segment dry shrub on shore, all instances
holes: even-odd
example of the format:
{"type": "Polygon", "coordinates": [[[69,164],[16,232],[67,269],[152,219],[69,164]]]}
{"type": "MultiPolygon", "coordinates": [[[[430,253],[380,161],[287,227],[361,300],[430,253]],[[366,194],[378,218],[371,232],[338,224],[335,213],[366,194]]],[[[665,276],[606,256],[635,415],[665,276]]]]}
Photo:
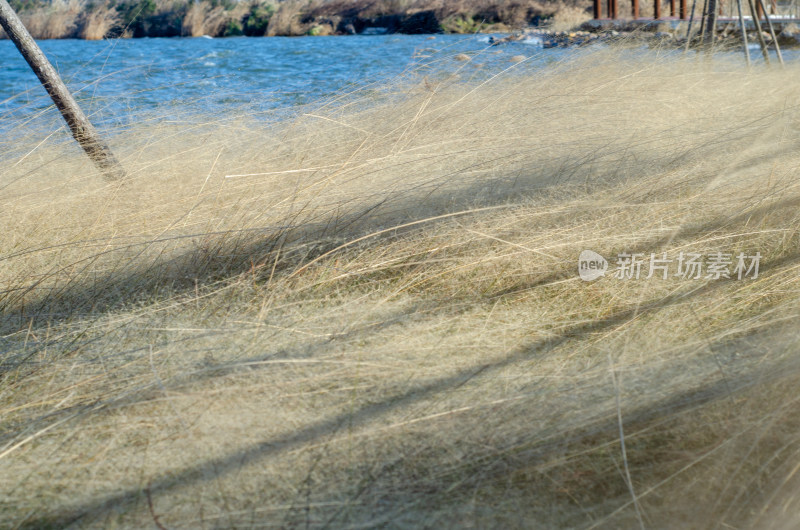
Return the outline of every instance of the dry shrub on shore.
{"type": "Polygon", "coordinates": [[[320,2],[312,3],[301,0],[284,0],[278,4],[277,9],[270,19],[265,36],[285,36],[302,35],[306,33],[311,24],[302,22],[301,19],[305,13],[314,11],[314,6],[320,2]]]}
{"type": "Polygon", "coordinates": [[[568,31],[580,27],[583,23],[592,18],[591,13],[582,7],[563,7],[557,11],[548,21],[548,29],[555,31],[568,31]]]}
{"type": "Polygon", "coordinates": [[[214,7],[206,1],[192,3],[183,19],[183,24],[182,26],[183,34],[194,37],[206,35],[220,35],[228,19],[224,8],[218,5],[214,7]]]}
{"type": "Polygon", "coordinates": [[[107,3],[88,11],[82,18],[79,33],[80,38],[88,40],[100,40],[108,36],[113,29],[120,23],[120,14],[107,3]]]}
{"type": "Polygon", "coordinates": [[[20,13],[20,17],[24,25],[35,39],[52,39],[73,37],[77,35],[78,22],[86,3],[82,0],[54,0],[45,7],[39,7],[32,11],[20,13]]]}
{"type": "Polygon", "coordinates": [[[52,144],[34,130],[26,141],[3,139],[0,257],[0,518],[11,526],[144,527],[324,526],[621,527],[758,527],[796,524],[798,485],[793,473],[800,453],[798,330],[800,113],[793,104],[800,69],[747,71],[723,60],[713,64],[612,51],[591,51],[569,63],[527,71],[529,60],[486,82],[468,81],[472,61],[414,84],[388,87],[384,93],[350,97],[277,125],[238,115],[141,125],[111,140],[132,176],[126,183],[104,183],[72,144],[52,144]],[[577,255],[587,247],[611,259],[619,253],[761,252],[758,279],[643,279],[602,278],[589,284],[577,278],[577,255]]]}
{"type": "Polygon", "coordinates": [[[534,0],[517,0],[509,1],[487,0],[460,0],[456,1],[444,0],[436,0],[432,2],[417,0],[414,5],[414,10],[433,10],[440,20],[451,20],[455,18],[459,18],[472,24],[475,29],[485,29],[489,26],[501,23],[511,29],[521,29],[529,25],[535,16],[547,16],[556,12],[563,3],[534,0]]]}

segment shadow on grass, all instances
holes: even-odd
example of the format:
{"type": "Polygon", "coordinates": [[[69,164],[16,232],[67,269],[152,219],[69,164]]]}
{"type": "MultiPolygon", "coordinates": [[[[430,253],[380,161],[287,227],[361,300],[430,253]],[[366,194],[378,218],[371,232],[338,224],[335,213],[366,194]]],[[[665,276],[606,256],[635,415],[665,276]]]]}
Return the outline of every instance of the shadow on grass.
{"type": "MultiPolygon", "coordinates": [[[[608,153],[596,152],[592,159],[540,165],[516,169],[512,175],[464,184],[458,182],[461,173],[475,168],[465,167],[407,190],[396,191],[389,195],[374,193],[360,204],[334,204],[313,212],[298,211],[279,225],[212,233],[201,233],[119,245],[65,266],[57,266],[44,277],[21,286],[10,286],[0,293],[0,334],[7,335],[23,329],[42,329],[72,318],[97,315],[162,295],[172,296],[256,270],[272,272],[271,265],[276,264],[275,274],[290,272],[346,241],[407,223],[420,223],[409,228],[388,231],[379,237],[390,238],[421,226],[430,227],[461,215],[479,215],[481,209],[513,208],[523,199],[537,196],[550,189],[572,183],[590,193],[585,166],[591,166],[593,190],[611,186],[624,177],[618,163],[609,163],[608,153]],[[115,258],[115,265],[101,276],[91,275],[93,265],[109,257],[115,258]],[[61,277],[58,286],[44,287],[54,277],[61,277]]],[[[684,153],[672,159],[650,159],[640,153],[631,159],[652,168],[665,168],[688,155],[684,153]]],[[[53,249],[30,249],[0,258],[6,262],[24,254],[53,249]]],[[[503,160],[490,160],[475,165],[482,168],[503,160]]],[[[110,242],[99,241],[104,247],[110,242]]]]}
{"type": "MultiPolygon", "coordinates": [[[[381,198],[348,213],[340,213],[342,205],[331,206],[323,212],[299,212],[281,225],[223,232],[192,234],[118,246],[56,269],[46,276],[27,285],[12,287],[0,292],[0,333],[7,336],[24,329],[43,329],[77,317],[87,318],[163,295],[173,296],[251,272],[289,273],[346,241],[406,223],[420,224],[383,233],[379,237],[390,238],[422,226],[428,228],[462,215],[480,215],[482,209],[514,208],[520,201],[566,184],[584,188],[582,194],[613,185],[625,178],[623,164],[609,164],[604,153],[596,152],[593,159],[582,158],[577,162],[519,169],[516,175],[477,182],[456,190],[442,189],[453,184],[446,179],[381,198]],[[92,266],[109,256],[119,256],[113,268],[99,277],[91,275],[92,266]],[[58,286],[42,287],[51,278],[65,275],[58,286]],[[591,166],[591,189],[584,171],[591,166]]],[[[730,224],[797,204],[800,199],[787,199],[779,203],[765,206],[702,226],[685,228],[673,235],[647,241],[639,250],[655,251],[671,239],[679,240],[706,230],[719,230],[730,224]]],[[[647,159],[647,153],[629,154],[638,166],[664,171],[701,153],[701,145],[667,159],[647,159]]],[[[557,273],[536,284],[563,278],[564,273],[557,273]]],[[[736,169],[748,167],[755,162],[742,162],[736,169]]],[[[0,260],[13,260],[20,253],[0,258],[0,260]]],[[[0,373],[8,370],[1,367],[10,359],[0,360],[0,373]]],[[[454,178],[467,167],[447,177],[454,178]]],[[[34,249],[23,253],[50,249],[34,249]]]]}
{"type": "MultiPolygon", "coordinates": [[[[480,377],[486,377],[518,362],[533,359],[569,340],[585,338],[593,334],[611,329],[639,315],[651,314],[672,305],[703,297],[715,289],[718,283],[707,283],[687,293],[676,294],[623,311],[604,319],[572,326],[555,336],[531,342],[499,361],[471,367],[453,375],[438,378],[425,384],[419,384],[390,396],[379,403],[365,405],[353,411],[312,424],[293,433],[254,444],[222,457],[210,459],[184,470],[172,473],[151,481],[146,495],[154,496],[187,488],[213,477],[226,476],[263,459],[301,448],[305,445],[333,436],[345,426],[352,428],[361,427],[386,414],[406,408],[439,394],[451,392],[480,377]]],[[[796,371],[797,366],[776,365],[765,362],[756,373],[747,372],[698,387],[647,406],[626,411],[626,424],[644,423],[668,415],[691,409],[716,400],[730,397],[732,393],[757,383],[768,381],[796,371]]],[[[22,524],[24,528],[60,527],[78,523],[89,523],[88,519],[97,519],[144,500],[144,492],[139,488],[132,488],[48,513],[34,514],[22,524]]],[[[615,417],[586,426],[572,435],[573,441],[601,433],[611,435],[619,428],[615,417]]],[[[800,253],[793,253],[769,264],[774,268],[797,263],[800,253]]],[[[545,454],[549,449],[544,446],[535,449],[545,454]]]]}
{"type": "MultiPolygon", "coordinates": [[[[379,190],[365,196],[360,204],[346,203],[329,205],[320,211],[307,212],[300,210],[279,225],[215,233],[201,233],[117,246],[65,266],[57,266],[45,277],[20,286],[9,286],[0,293],[0,335],[9,335],[23,329],[42,329],[76,317],[86,317],[117,309],[164,294],[172,296],[247,273],[256,266],[276,264],[276,273],[289,271],[334,248],[344,240],[353,239],[396,225],[429,219],[425,227],[448,221],[435,217],[488,208],[512,207],[523,198],[534,197],[564,186],[580,189],[583,194],[616,185],[645,168],[652,175],[707,161],[707,153],[742,141],[750,142],[752,131],[733,126],[702,138],[694,144],[687,144],[666,156],[652,148],[665,138],[678,137],[684,132],[677,126],[653,136],[646,135],[637,141],[622,142],[604,138],[593,140],[593,146],[541,161],[531,160],[531,153],[521,152],[477,162],[388,195],[379,190]],[[487,177],[469,182],[463,180],[464,175],[474,171],[490,172],[511,163],[503,177],[487,177]],[[117,263],[100,276],[92,276],[93,265],[112,256],[117,263]],[[45,287],[45,283],[59,277],[58,285],[45,287]]],[[[771,157],[778,158],[792,152],[792,146],[775,146],[753,159],[740,161],[728,171],[751,169],[771,157]]],[[[29,249],[21,253],[0,257],[0,261],[12,260],[19,255],[53,249],[29,249]]],[[[755,128],[770,121],[761,116],[750,125],[755,128]]],[[[692,233],[690,229],[677,234],[677,238],[692,233]]],[[[654,250],[659,241],[652,241],[648,250],[654,250]]],[[[391,231],[381,237],[393,237],[398,233],[391,231]]],[[[717,224],[718,229],[731,220],[724,220],[717,224]]],[[[543,153],[547,152],[547,143],[540,146],[543,153]]],[[[70,242],[66,246],[90,242],[70,242]]],[[[0,373],[5,362],[0,357],[0,373]]],[[[99,241],[104,246],[116,243],[99,241]]]]}

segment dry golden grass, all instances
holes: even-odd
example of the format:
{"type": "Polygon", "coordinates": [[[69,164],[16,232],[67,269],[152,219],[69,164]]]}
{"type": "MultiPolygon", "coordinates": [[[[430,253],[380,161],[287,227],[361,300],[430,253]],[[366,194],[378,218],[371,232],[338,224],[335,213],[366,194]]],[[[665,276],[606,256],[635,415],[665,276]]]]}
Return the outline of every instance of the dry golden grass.
{"type": "Polygon", "coordinates": [[[102,40],[119,24],[120,20],[119,14],[107,3],[96,7],[92,10],[84,15],[79,34],[80,38],[88,40],[102,40]]]}
{"type": "Polygon", "coordinates": [[[310,24],[301,22],[304,10],[315,3],[304,2],[300,0],[286,0],[278,5],[277,9],[270,19],[267,29],[266,36],[284,36],[303,35],[307,30],[310,24]]]}
{"type": "Polygon", "coordinates": [[[30,33],[39,39],[67,38],[75,35],[78,24],[78,20],[86,6],[82,0],[54,0],[45,7],[21,14],[21,19],[30,33]]]}
{"type": "Polygon", "coordinates": [[[368,95],[355,94],[277,125],[263,116],[234,115],[144,123],[111,140],[131,176],[126,182],[104,182],[72,144],[22,126],[3,141],[0,258],[0,520],[7,527],[179,527],[290,526],[678,528],[795,527],[800,420],[797,407],[800,162],[797,69],[746,72],[736,63],[703,64],[649,54],[596,50],[542,72],[522,61],[486,83],[467,80],[474,62],[450,62],[454,70],[368,95]],[[577,277],[577,255],[587,247],[600,253],[761,252],[757,280],[603,279],[587,284],[577,277]]]}
{"type": "Polygon", "coordinates": [[[582,6],[578,7],[574,6],[562,6],[548,21],[548,29],[555,31],[569,31],[578,28],[584,23],[592,18],[592,13],[582,6]]]}
{"type": "Polygon", "coordinates": [[[212,6],[210,2],[206,1],[194,3],[189,7],[186,14],[183,19],[183,33],[188,36],[197,37],[205,35],[216,35],[220,33],[227,20],[225,9],[221,6],[212,6]]]}

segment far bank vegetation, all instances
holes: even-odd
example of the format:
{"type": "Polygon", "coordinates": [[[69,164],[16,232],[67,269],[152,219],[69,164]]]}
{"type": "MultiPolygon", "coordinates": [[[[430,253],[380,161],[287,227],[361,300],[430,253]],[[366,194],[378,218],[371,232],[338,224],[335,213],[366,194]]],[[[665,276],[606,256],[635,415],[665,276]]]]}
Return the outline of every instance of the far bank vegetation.
{"type": "MultiPolygon", "coordinates": [[[[78,38],[85,39],[195,36],[285,36],[354,34],[373,27],[392,33],[451,33],[506,32],[559,19],[559,15],[585,13],[589,4],[583,0],[341,0],[119,0],[12,0],[11,3],[33,36],[38,39],[78,38]]],[[[0,29],[0,38],[6,37],[0,29]]]]}

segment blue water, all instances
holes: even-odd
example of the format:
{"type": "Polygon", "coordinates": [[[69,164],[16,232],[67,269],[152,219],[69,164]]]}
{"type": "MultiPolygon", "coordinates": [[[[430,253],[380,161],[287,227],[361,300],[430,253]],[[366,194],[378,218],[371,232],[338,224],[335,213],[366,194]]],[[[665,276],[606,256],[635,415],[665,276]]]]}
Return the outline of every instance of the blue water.
{"type": "MultiPolygon", "coordinates": [[[[420,82],[424,76],[450,75],[457,71],[458,78],[466,82],[484,79],[504,71],[504,75],[534,72],[581,51],[577,49],[542,49],[533,43],[489,47],[487,35],[376,35],[347,37],[251,38],[225,38],[122,39],[109,41],[56,40],[38,42],[42,49],[56,67],[94,123],[101,127],[113,127],[142,119],[143,115],[163,119],[190,111],[206,116],[217,111],[270,112],[291,111],[299,106],[320,106],[349,94],[360,94],[386,86],[398,86],[397,79],[420,82]],[[514,55],[524,55],[530,59],[508,71],[514,55]],[[457,61],[456,56],[463,53],[473,55],[472,62],[457,61]]],[[[6,135],[20,124],[42,123],[48,131],[62,123],[50,100],[27,64],[10,41],[0,40],[0,135],[6,135]]],[[[785,52],[790,61],[798,59],[797,51],[785,52]]],[[[741,52],[727,52],[738,60],[741,52]]],[[[751,53],[755,63],[760,60],[759,54],[751,53]]]]}
{"type": "MultiPolygon", "coordinates": [[[[98,123],[123,122],[132,114],[148,109],[191,108],[208,111],[240,105],[259,110],[289,108],[301,104],[322,104],[332,97],[358,89],[364,90],[401,77],[421,76],[459,69],[461,77],[470,78],[491,75],[510,66],[509,58],[519,54],[536,56],[529,63],[540,67],[563,56],[564,50],[542,50],[534,45],[518,45],[489,48],[486,35],[439,35],[434,37],[409,35],[382,35],[377,36],[281,38],[189,38],[98,41],[66,40],[39,41],[40,46],[82,104],[98,123]],[[480,54],[468,64],[453,59],[457,53],[480,54]]],[[[35,76],[10,41],[4,40],[0,44],[0,118],[25,118],[49,107],[50,102],[35,76]]]]}

